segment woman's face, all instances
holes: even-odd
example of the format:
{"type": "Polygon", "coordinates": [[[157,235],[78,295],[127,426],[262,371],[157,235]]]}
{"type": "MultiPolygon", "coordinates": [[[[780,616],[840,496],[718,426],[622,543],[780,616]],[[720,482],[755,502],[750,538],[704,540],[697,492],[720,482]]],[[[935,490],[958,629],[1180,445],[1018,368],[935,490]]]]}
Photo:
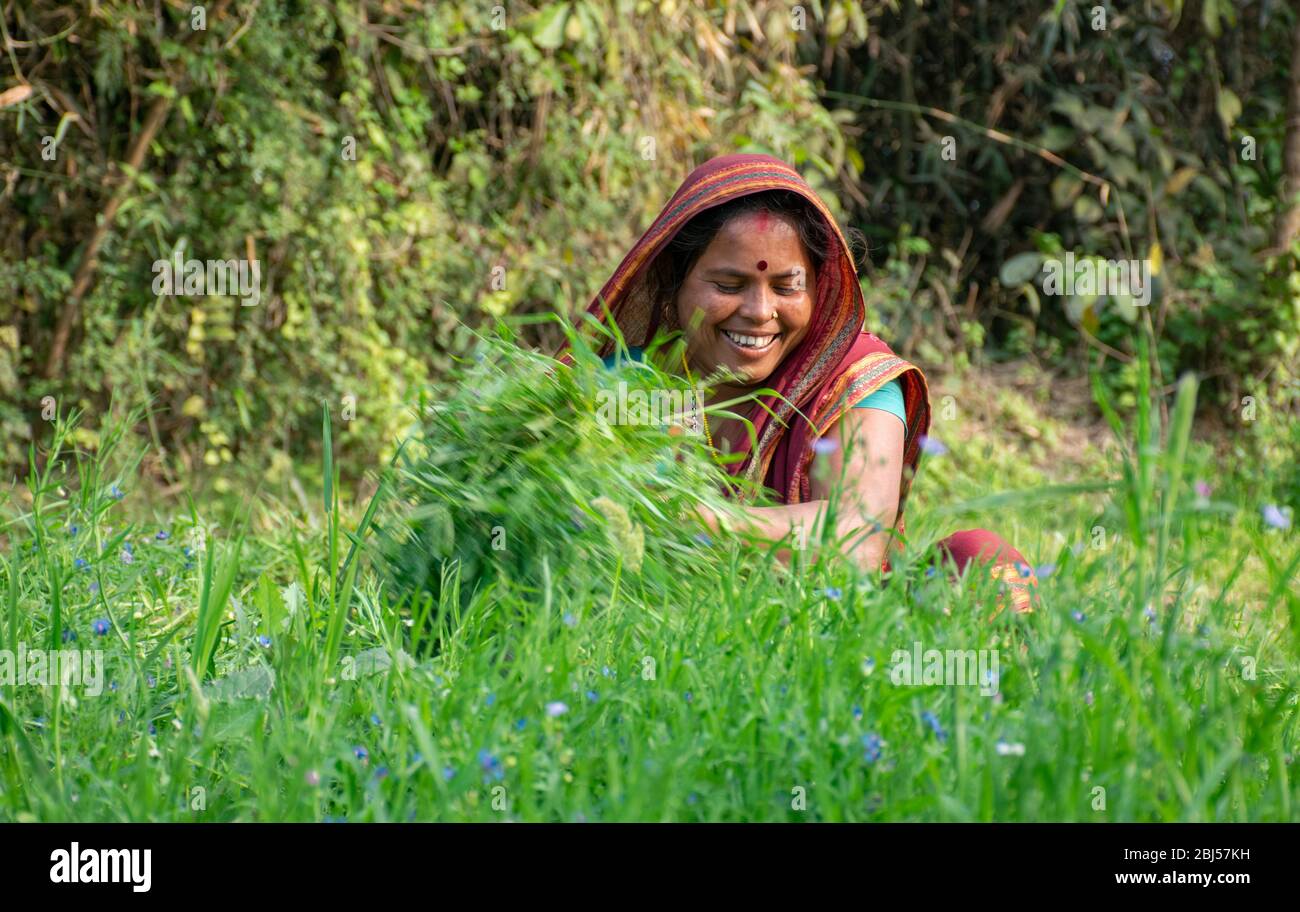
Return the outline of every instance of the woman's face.
{"type": "Polygon", "coordinates": [[[786,217],[763,211],[742,214],[725,223],[688,273],[675,301],[680,325],[685,328],[691,360],[704,375],[720,367],[731,368],[747,379],[739,385],[754,385],[766,380],[808,331],[815,295],[813,265],[792,221],[786,217]]]}

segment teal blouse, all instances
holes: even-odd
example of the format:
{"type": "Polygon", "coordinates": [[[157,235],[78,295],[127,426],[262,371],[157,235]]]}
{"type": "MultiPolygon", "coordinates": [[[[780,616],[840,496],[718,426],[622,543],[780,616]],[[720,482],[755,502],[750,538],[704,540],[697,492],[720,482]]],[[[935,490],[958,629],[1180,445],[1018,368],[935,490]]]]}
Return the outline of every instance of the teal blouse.
{"type": "MultiPolygon", "coordinates": [[[[876,409],[894,415],[906,426],[906,411],[904,397],[900,382],[896,379],[890,381],[855,405],[855,408],[876,409]]],[[[643,348],[633,347],[628,350],[632,360],[641,361],[643,356],[643,348]]],[[[605,367],[613,367],[616,355],[612,354],[604,359],[605,367]]]]}

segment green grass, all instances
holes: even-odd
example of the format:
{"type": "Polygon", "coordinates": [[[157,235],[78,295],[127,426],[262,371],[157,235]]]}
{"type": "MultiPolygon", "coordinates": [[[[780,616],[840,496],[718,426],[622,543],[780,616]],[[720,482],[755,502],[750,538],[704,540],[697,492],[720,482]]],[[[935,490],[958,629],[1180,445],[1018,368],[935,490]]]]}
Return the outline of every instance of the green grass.
{"type": "Polygon", "coordinates": [[[264,493],[246,495],[237,513],[208,516],[197,505],[159,517],[134,488],[136,457],[110,432],[95,455],[63,448],[72,422],[62,421],[32,465],[28,487],[12,492],[0,531],[0,631],[7,649],[55,645],[105,650],[104,694],[89,697],[80,686],[0,686],[0,818],[24,820],[996,820],[1001,821],[1296,820],[1299,797],[1289,763],[1295,751],[1300,551],[1292,534],[1261,523],[1258,484],[1217,477],[1211,499],[1196,496],[1191,482],[1210,473],[1206,447],[1190,443],[1194,383],[1182,383],[1166,429],[1144,401],[1128,427],[1111,414],[1120,445],[1086,479],[1031,479],[1004,449],[951,434],[952,452],[924,464],[909,511],[909,554],[888,581],[859,574],[827,551],[798,553],[788,569],[766,549],[720,536],[706,542],[683,516],[710,489],[718,471],[691,441],[654,428],[600,425],[591,408],[596,390],[620,378],[650,388],[676,383],[645,366],[605,372],[584,352],[572,371],[496,345],[414,433],[389,470],[351,487],[332,458],[328,415],[320,513],[289,510],[264,493]],[[926,576],[926,544],[953,528],[978,523],[1003,530],[1038,564],[1053,564],[1034,615],[992,618],[993,583],[926,576]],[[927,649],[998,649],[997,696],[960,686],[894,684],[892,655],[918,641],[927,649]]]}

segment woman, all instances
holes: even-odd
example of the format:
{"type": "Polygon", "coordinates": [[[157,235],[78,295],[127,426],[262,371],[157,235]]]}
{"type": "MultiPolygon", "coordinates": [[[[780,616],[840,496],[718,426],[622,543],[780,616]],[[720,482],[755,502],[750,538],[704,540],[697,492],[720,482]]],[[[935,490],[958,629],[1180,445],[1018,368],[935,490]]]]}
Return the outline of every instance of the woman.
{"type": "MultiPolygon", "coordinates": [[[[661,332],[681,331],[687,341],[682,367],[692,380],[709,378],[709,406],[768,388],[777,392],[747,404],[756,446],[743,422],[714,415],[702,422],[711,446],[736,457],[726,463],[732,475],[765,484],[782,505],[744,508],[738,531],[770,541],[819,539],[834,482],[843,479],[834,520],[835,539],[847,541],[846,552],[866,570],[888,568],[887,552],[900,546],[904,505],[931,417],[926,383],[920,369],[896,356],[882,340],[863,329],[865,305],[851,251],[828,209],[792,167],[770,156],[737,154],[713,159],[693,171],[602,289],[588,312],[600,321],[614,321],[634,358],[661,332]]],[[[1029,611],[1033,575],[1021,554],[992,532],[971,529],[946,538],[938,547],[958,572],[977,561],[1006,583],[1016,611],[1029,611]]],[[[716,530],[725,520],[703,508],[704,521],[716,530]]],[[[613,358],[615,342],[605,341],[601,355],[613,358]]]]}

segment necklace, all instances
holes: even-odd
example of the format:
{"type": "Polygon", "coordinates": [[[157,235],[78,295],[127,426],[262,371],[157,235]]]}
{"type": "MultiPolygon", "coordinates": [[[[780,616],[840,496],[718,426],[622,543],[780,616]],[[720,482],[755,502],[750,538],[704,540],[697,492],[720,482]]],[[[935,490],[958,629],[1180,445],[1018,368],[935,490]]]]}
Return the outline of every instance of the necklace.
{"type": "MultiPolygon", "coordinates": [[[[703,430],[710,448],[716,450],[711,434],[708,421],[707,416],[703,408],[698,408],[697,413],[702,422],[703,430]]],[[[696,387],[687,362],[685,350],[682,351],[682,364],[689,382],[696,394],[698,404],[702,402],[702,394],[696,387]]]]}

